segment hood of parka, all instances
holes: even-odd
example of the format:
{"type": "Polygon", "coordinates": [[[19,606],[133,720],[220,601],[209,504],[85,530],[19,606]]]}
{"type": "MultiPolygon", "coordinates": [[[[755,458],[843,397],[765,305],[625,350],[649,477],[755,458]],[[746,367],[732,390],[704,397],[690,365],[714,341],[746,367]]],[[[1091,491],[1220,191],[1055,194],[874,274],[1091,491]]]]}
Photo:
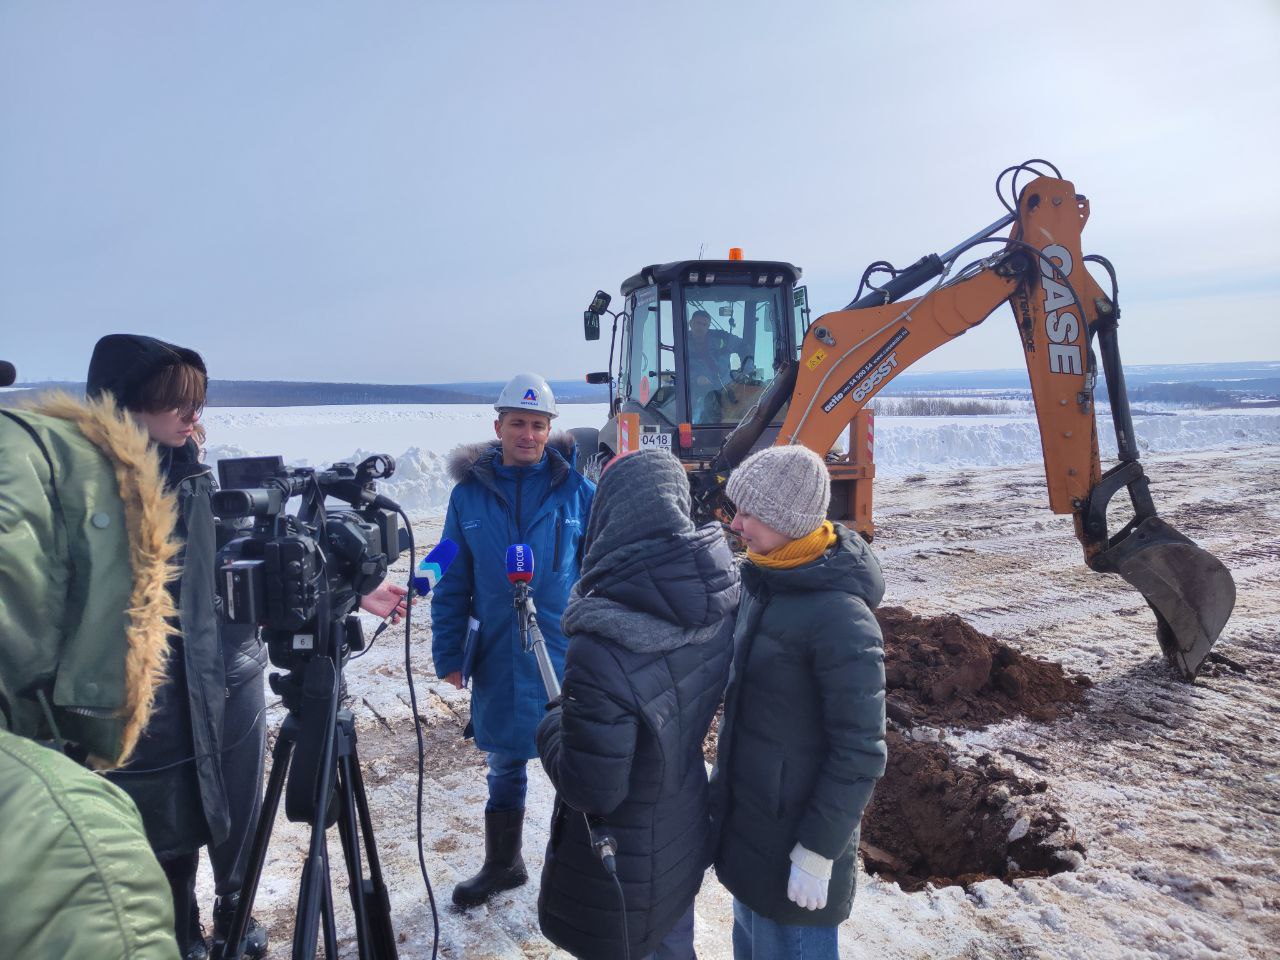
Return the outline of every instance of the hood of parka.
{"type": "MultiPolygon", "coordinates": [[[[447,474],[455,484],[474,477],[491,486],[494,465],[502,463],[500,442],[494,439],[470,443],[461,444],[451,450],[446,461],[447,474]]],[[[577,447],[572,435],[564,432],[552,432],[547,442],[545,458],[556,475],[552,485],[558,484],[563,474],[567,474],[566,466],[571,469],[576,465],[577,447]]]]}
{"type": "Polygon", "coordinates": [[[176,510],[174,498],[165,492],[155,452],[144,433],[109,394],[89,403],[63,394],[44,395],[25,409],[0,412],[0,647],[0,723],[16,734],[41,740],[54,737],[40,699],[47,703],[58,735],[86,750],[94,766],[113,767],[127,760],[149,718],[155,689],[162,679],[174,606],[165,584],[175,572],[172,562],[179,548],[171,536],[176,510]]]}
{"type": "Polygon", "coordinates": [[[106,393],[113,394],[119,405],[135,410],[135,391],[157,372],[180,361],[192,365],[207,375],[206,367],[200,355],[196,351],[146,336],[130,334],[113,334],[102,337],[95,346],[90,362],[86,385],[86,394],[91,398],[97,398],[106,393]]]}
{"type": "Polygon", "coordinates": [[[585,555],[579,582],[574,587],[562,623],[567,635],[593,632],[638,652],[660,651],[711,639],[736,608],[739,594],[739,573],[721,529],[717,523],[695,528],[690,517],[690,494],[687,476],[678,460],[664,451],[642,451],[619,458],[605,471],[596,492],[585,540],[585,555]]]}

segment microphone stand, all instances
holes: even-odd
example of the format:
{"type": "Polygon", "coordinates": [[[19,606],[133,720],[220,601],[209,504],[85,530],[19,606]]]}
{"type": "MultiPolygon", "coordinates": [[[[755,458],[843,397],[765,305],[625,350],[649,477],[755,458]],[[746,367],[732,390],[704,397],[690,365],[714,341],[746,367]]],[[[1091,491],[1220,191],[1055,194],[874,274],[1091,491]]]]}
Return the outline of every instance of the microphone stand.
{"type": "MultiPolygon", "coordinates": [[[[529,581],[514,582],[515,602],[523,650],[534,653],[549,703],[561,697],[561,688],[547,652],[544,638],[537,621],[536,610],[531,594],[529,581]]],[[[610,876],[616,880],[616,864],[617,842],[607,830],[603,818],[595,818],[583,813],[591,845],[610,876]]],[[[624,945],[629,956],[629,946],[624,932],[624,945]]],[[[625,904],[622,918],[625,925],[625,904]]]]}
{"type": "Polygon", "coordinates": [[[534,653],[549,702],[561,696],[561,688],[547,652],[544,638],[537,621],[536,610],[530,591],[529,581],[519,581],[514,584],[515,592],[514,604],[517,612],[522,644],[524,651],[534,653]]]}

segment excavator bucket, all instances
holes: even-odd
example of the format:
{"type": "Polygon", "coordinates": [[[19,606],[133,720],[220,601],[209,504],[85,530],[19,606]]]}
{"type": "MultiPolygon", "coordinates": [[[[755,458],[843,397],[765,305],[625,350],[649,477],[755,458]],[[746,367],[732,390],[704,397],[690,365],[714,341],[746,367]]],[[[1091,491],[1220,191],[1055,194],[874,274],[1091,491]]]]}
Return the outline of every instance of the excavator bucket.
{"type": "Polygon", "coordinates": [[[1091,565],[1096,571],[1117,573],[1142,594],[1157,618],[1157,636],[1165,657],[1186,680],[1193,680],[1229,618],[1235,602],[1235,586],[1231,574],[1219,560],[1157,516],[1149,516],[1137,523],[1121,541],[1093,557],[1091,565]]]}

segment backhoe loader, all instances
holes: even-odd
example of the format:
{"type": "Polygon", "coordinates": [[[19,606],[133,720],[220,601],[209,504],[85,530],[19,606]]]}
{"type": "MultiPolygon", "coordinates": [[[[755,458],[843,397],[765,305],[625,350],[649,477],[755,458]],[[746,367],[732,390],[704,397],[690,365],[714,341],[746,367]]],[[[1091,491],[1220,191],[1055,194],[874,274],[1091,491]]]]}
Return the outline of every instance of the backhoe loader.
{"type": "Polygon", "coordinates": [[[599,339],[602,316],[613,317],[609,371],[587,375],[590,382],[610,384],[610,420],[601,430],[578,431],[580,443],[601,461],[648,445],[668,448],[686,463],[699,521],[733,515],[723,489],[730,473],[751,451],[767,444],[804,444],[826,458],[833,482],[831,517],[873,538],[874,418],[867,406],[882,389],[914,362],[978,324],[1003,303],[1009,303],[1024,351],[1042,443],[1050,510],[1073,516],[1087,564],[1095,571],[1118,574],[1140,592],[1155,613],[1158,640],[1166,659],[1184,679],[1192,681],[1234,608],[1235,585],[1225,565],[1159,517],[1139,457],[1117,343],[1118,291],[1114,269],[1105,258],[1082,253],[1081,234],[1090,214],[1089,202],[1051,163],[1034,160],[1005,169],[995,184],[1007,214],[941,255],[929,254],[902,271],[881,260],[867,268],[854,301],[811,322],[799,269],[786,262],[746,260],[736,248],[727,260],[687,260],[646,267],[622,284],[623,310],[609,311],[609,294],[599,291],[583,316],[587,339],[599,339]],[[1118,463],[1102,471],[1093,400],[1100,356],[1117,441],[1118,463]],[[1127,491],[1133,517],[1117,531],[1108,526],[1108,506],[1119,491],[1127,491]],[[1095,263],[1110,279],[1105,291],[1086,267],[1095,263]],[[848,429],[847,453],[832,449],[848,429]],[[901,299],[928,283],[924,295],[901,299]]]}

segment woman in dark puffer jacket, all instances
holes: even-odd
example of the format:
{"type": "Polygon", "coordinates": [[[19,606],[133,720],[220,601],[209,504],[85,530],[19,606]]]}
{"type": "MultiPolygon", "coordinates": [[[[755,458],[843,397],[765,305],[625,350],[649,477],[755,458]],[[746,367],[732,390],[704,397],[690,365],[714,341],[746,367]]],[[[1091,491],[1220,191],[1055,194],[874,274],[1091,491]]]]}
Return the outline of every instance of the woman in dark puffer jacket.
{"type": "Polygon", "coordinates": [[[713,781],[713,808],[718,830],[716,877],[734,895],[734,960],[836,960],[839,924],[849,916],[854,898],[860,819],[886,761],[882,637],[872,611],[885,591],[879,565],[860,536],[826,519],[830,496],[829,474],[823,460],[805,447],[768,447],[745,460],[729,478],[728,493],[738,510],[732,526],[749,548],[743,571],[743,598],[737,620],[733,673],[726,696],[713,781]]]}
{"type": "Polygon", "coordinates": [[[598,488],[586,534],[581,580],[574,588],[562,623],[569,640],[561,704],[553,708],[538,729],[538,750],[557,795],[539,900],[539,920],[545,936],[577,957],[615,960],[623,956],[621,909],[617,890],[590,845],[582,812],[598,818],[618,843],[617,874],[625,894],[629,956],[682,960],[693,958],[693,903],[709,860],[708,784],[701,746],[727,680],[738,591],[736,568],[719,526],[693,527],[688,482],[679,461],[664,451],[646,451],[622,457],[608,467],[598,488]]]}

